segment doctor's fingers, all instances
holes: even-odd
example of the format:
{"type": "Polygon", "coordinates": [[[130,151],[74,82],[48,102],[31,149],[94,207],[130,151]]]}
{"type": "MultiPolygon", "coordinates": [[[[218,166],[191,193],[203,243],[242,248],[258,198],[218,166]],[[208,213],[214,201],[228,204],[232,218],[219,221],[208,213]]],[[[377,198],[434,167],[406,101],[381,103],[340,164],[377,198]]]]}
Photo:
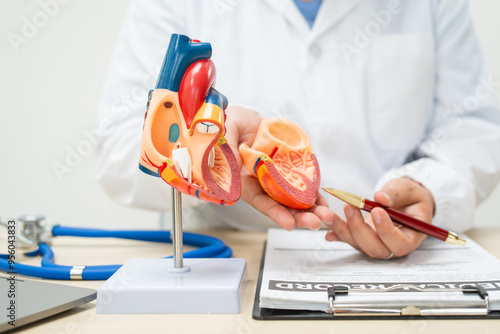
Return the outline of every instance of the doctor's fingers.
{"type": "Polygon", "coordinates": [[[334,216],[334,214],[329,208],[327,200],[321,195],[319,195],[317,200],[315,204],[311,207],[307,209],[304,210],[304,212],[309,212],[313,214],[318,217],[320,221],[327,222],[329,222],[333,220],[334,216]]]}
{"type": "Polygon", "coordinates": [[[339,217],[338,215],[334,214],[332,221],[325,221],[325,223],[329,228],[329,230],[325,236],[326,241],[342,241],[347,243],[357,250],[360,250],[359,246],[357,245],[352,236],[346,222],[339,217]]]}
{"type": "Polygon", "coordinates": [[[323,195],[319,194],[318,195],[318,196],[316,200],[316,205],[321,206],[329,207],[328,201],[327,200],[323,195]]]}
{"type": "Polygon", "coordinates": [[[236,106],[231,106],[226,109],[227,120],[226,120],[227,136],[231,130],[232,130],[236,136],[237,149],[242,144],[246,144],[249,146],[253,145],[258,128],[264,117],[255,111],[244,107],[236,106]]]}
{"type": "Polygon", "coordinates": [[[426,235],[405,227],[396,227],[385,211],[379,208],[375,208],[371,213],[371,217],[375,227],[377,234],[380,239],[392,253],[395,257],[399,257],[407,255],[417,249],[426,238],[426,235]]]}
{"type": "Polygon", "coordinates": [[[354,241],[359,247],[359,248],[369,256],[373,258],[384,259],[390,258],[393,253],[382,241],[378,236],[376,231],[368,224],[366,222],[360,210],[350,205],[346,205],[344,209],[347,221],[347,225],[354,241]]]}
{"type": "Polygon", "coordinates": [[[243,165],[239,151],[239,146],[244,143],[250,146],[253,144],[258,128],[263,117],[253,110],[242,107],[234,106],[229,106],[226,110],[227,117],[225,123],[225,131],[224,137],[235,154],[239,166],[243,165]]]}
{"type": "Polygon", "coordinates": [[[434,211],[434,198],[429,190],[419,183],[407,177],[401,177],[390,181],[383,186],[380,192],[375,193],[374,198],[376,201],[383,205],[395,208],[400,208],[412,205],[418,203],[424,203],[431,208],[431,211],[434,211]]]}
{"type": "Polygon", "coordinates": [[[295,219],[295,227],[298,228],[307,228],[313,230],[318,230],[321,226],[322,220],[315,214],[311,212],[303,211],[299,211],[291,209],[290,211],[294,217],[295,219]]]}

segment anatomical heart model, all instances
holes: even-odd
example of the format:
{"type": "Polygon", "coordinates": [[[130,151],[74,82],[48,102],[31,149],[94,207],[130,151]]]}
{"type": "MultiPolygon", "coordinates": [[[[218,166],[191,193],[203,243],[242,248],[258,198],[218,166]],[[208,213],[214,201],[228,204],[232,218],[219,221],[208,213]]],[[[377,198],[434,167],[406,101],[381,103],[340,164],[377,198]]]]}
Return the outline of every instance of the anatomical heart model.
{"type": "Polygon", "coordinates": [[[255,173],[262,187],[268,195],[280,203],[290,208],[299,209],[305,209],[310,207],[316,202],[320,184],[320,170],[308,136],[300,126],[293,122],[283,118],[269,118],[262,121],[260,125],[252,147],[241,145],[239,150],[245,167],[248,171],[255,173]]]}
{"type": "Polygon", "coordinates": [[[224,137],[227,101],[226,97],[214,89],[216,73],[214,64],[210,59],[212,51],[210,44],[190,39],[186,36],[174,34],[171,39],[155,89],[150,92],[147,111],[145,116],[139,168],[147,174],[159,176],[171,186],[186,194],[221,205],[231,205],[239,199],[241,192],[240,174],[236,158],[224,137]]]}

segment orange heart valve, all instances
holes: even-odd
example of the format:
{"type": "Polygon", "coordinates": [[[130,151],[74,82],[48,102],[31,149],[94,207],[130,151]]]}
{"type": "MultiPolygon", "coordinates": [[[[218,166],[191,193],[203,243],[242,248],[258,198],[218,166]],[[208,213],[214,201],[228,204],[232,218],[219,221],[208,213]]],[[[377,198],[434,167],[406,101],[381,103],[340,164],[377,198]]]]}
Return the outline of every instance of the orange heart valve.
{"type": "Polygon", "coordinates": [[[320,183],[320,172],[318,163],[307,134],[300,126],[293,122],[283,118],[269,118],[262,121],[260,125],[254,142],[251,147],[242,144],[239,149],[245,168],[249,171],[255,173],[262,187],[268,195],[278,202],[290,208],[299,209],[305,209],[311,207],[316,201],[318,195],[320,183]]]}
{"type": "Polygon", "coordinates": [[[192,40],[183,35],[173,34],[154,90],[150,91],[143,130],[139,168],[145,173],[160,177],[173,187],[186,194],[221,205],[231,205],[239,199],[241,192],[241,184],[239,170],[236,158],[224,137],[227,101],[226,97],[217,91],[214,87],[216,72],[214,64],[210,59],[212,51],[210,44],[192,40]]]}

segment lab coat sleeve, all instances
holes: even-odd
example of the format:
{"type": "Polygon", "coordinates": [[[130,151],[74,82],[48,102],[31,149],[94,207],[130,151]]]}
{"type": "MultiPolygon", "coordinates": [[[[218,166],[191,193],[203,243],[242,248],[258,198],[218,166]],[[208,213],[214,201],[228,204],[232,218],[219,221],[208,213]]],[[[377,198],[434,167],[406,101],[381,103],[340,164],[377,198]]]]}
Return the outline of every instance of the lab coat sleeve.
{"type": "Polygon", "coordinates": [[[470,228],[473,222],[475,208],[493,189],[500,176],[500,114],[493,94],[499,83],[494,81],[488,70],[473,31],[468,3],[464,1],[436,1],[434,15],[436,61],[435,66],[434,109],[425,138],[411,155],[410,161],[404,165],[386,172],[375,187],[377,191],[389,180],[403,176],[408,176],[420,182],[432,192],[436,207],[433,223],[448,229],[459,232],[470,228]]]}
{"type": "MultiPolygon", "coordinates": [[[[98,152],[98,168],[97,179],[109,196],[116,201],[122,204],[153,210],[169,210],[171,188],[161,179],[144,174],[138,168],[142,130],[146,108],[148,91],[154,88],[161,64],[169,43],[171,33],[186,33],[184,27],[184,9],[182,3],[177,1],[132,1],[127,14],[111,61],[98,112],[99,126],[103,134],[103,139],[98,152]]],[[[185,196],[184,205],[189,206],[201,201],[185,196]]]]}

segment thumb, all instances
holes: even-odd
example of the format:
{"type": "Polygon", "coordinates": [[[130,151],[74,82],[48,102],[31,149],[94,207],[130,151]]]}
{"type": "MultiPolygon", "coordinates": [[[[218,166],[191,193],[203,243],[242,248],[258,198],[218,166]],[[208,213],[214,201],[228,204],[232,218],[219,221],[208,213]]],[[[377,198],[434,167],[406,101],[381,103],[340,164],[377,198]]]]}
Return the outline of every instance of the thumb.
{"type": "Polygon", "coordinates": [[[389,207],[393,206],[391,196],[384,191],[382,189],[381,191],[377,191],[374,195],[374,201],[384,206],[389,207]]]}
{"type": "Polygon", "coordinates": [[[236,157],[240,168],[242,165],[242,161],[239,152],[239,147],[243,144],[252,145],[260,123],[263,118],[256,111],[238,106],[229,106],[226,110],[226,116],[227,116],[225,124],[226,130],[225,137],[236,157]]]}
{"type": "Polygon", "coordinates": [[[381,190],[374,194],[374,198],[376,202],[389,207],[398,208],[405,207],[422,201],[423,193],[422,194],[423,187],[419,184],[409,178],[401,177],[390,181],[383,186],[381,190]]]}

